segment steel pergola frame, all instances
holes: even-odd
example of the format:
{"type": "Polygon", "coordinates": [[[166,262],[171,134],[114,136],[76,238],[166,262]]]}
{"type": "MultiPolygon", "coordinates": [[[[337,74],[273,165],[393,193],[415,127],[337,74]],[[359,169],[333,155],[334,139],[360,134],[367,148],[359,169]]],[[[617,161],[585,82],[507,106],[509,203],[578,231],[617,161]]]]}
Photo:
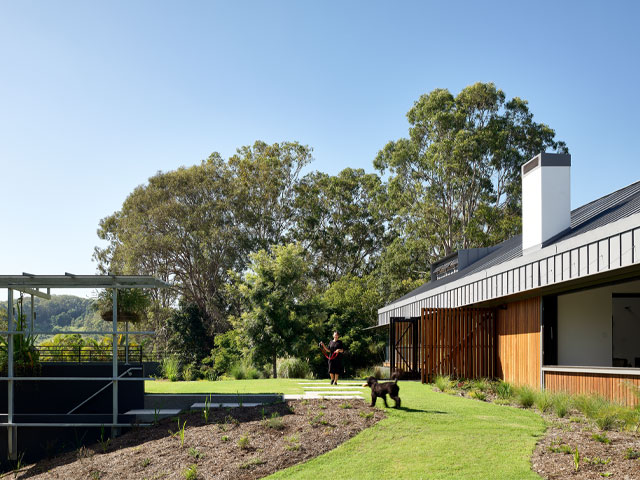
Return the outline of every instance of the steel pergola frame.
{"type": "Polygon", "coordinates": [[[25,272],[21,275],[0,275],[0,288],[8,288],[7,311],[8,329],[0,333],[7,336],[8,362],[7,376],[0,379],[8,384],[7,422],[0,425],[8,430],[8,457],[12,460],[17,460],[17,433],[18,427],[54,426],[75,427],[94,426],[86,423],[42,424],[14,423],[14,381],[33,381],[54,380],[54,377],[15,377],[14,372],[14,351],[13,338],[17,335],[23,335],[27,332],[15,330],[13,318],[14,290],[31,296],[31,318],[29,334],[44,334],[63,333],[112,335],[112,377],[55,377],[56,380],[84,381],[88,380],[107,381],[112,385],[112,423],[102,425],[111,427],[112,436],[117,436],[119,428],[131,425],[118,422],[118,382],[123,381],[144,381],[146,378],[118,378],[118,367],[117,336],[125,334],[128,345],[128,334],[145,334],[154,335],[153,331],[130,332],[127,327],[124,332],[119,331],[117,325],[117,293],[118,289],[143,288],[150,289],[171,288],[171,285],[151,276],[133,275],[77,275],[67,272],[63,275],[36,275],[25,272]],[[51,299],[50,291],[55,288],[97,288],[112,289],[113,307],[112,329],[108,331],[85,332],[69,331],[58,332],[34,330],[34,304],[32,299],[36,296],[46,299],[51,299]]]}

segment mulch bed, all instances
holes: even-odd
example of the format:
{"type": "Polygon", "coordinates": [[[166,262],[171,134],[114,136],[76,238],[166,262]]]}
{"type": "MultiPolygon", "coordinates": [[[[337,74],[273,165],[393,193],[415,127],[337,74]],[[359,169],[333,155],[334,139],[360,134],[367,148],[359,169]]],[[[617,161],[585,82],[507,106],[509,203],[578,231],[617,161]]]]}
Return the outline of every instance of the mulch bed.
{"type": "Polygon", "coordinates": [[[538,443],[532,457],[532,469],[546,479],[596,479],[609,478],[621,480],[640,480],[640,459],[635,456],[640,457],[640,436],[636,433],[612,431],[603,432],[589,423],[584,417],[576,415],[560,419],[555,416],[547,416],[546,420],[550,425],[544,437],[538,443]],[[577,447],[579,455],[578,470],[575,466],[574,453],[577,447]],[[611,440],[608,444],[593,438],[594,434],[604,436],[599,438],[611,440]]]}
{"type": "Polygon", "coordinates": [[[301,400],[261,407],[249,407],[229,409],[212,409],[206,424],[201,411],[179,416],[181,422],[186,421],[183,446],[181,443],[177,419],[167,419],[152,427],[138,427],[119,437],[107,445],[97,444],[28,466],[19,472],[17,479],[133,479],[186,479],[189,467],[196,472],[191,478],[204,479],[256,479],[312,458],[331,450],[384,417],[384,411],[369,407],[365,402],[358,400],[301,400]]]}

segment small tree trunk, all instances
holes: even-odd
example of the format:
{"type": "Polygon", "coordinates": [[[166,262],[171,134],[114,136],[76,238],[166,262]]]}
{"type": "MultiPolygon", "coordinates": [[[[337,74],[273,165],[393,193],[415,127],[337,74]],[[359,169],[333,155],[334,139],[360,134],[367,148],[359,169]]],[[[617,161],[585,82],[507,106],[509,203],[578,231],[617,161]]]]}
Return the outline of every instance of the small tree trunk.
{"type": "Polygon", "coordinates": [[[277,356],[278,355],[274,354],[273,359],[273,378],[277,378],[277,368],[276,364],[277,356]]]}

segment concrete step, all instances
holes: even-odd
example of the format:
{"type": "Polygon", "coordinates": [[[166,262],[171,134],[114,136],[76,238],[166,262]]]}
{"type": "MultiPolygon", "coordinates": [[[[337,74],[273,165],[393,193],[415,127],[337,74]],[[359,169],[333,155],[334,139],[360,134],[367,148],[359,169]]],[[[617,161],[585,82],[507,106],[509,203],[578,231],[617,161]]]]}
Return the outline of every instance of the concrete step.
{"type": "MultiPolygon", "coordinates": [[[[260,405],[264,405],[264,403],[259,403],[251,402],[245,403],[227,402],[217,404],[211,403],[209,406],[210,409],[223,408],[251,407],[259,406],[260,405]]],[[[198,402],[191,405],[191,410],[202,410],[206,408],[206,404],[198,402]]]]}
{"type": "Polygon", "coordinates": [[[195,403],[205,403],[210,397],[210,403],[212,406],[227,403],[238,403],[242,402],[245,405],[252,403],[260,404],[277,403],[283,401],[282,395],[278,394],[175,394],[145,394],[144,403],[145,409],[176,409],[187,410],[195,403]]]}
{"type": "Polygon", "coordinates": [[[181,413],[181,409],[133,409],[125,413],[128,415],[134,415],[137,422],[149,423],[166,418],[177,416],[181,413]]]}

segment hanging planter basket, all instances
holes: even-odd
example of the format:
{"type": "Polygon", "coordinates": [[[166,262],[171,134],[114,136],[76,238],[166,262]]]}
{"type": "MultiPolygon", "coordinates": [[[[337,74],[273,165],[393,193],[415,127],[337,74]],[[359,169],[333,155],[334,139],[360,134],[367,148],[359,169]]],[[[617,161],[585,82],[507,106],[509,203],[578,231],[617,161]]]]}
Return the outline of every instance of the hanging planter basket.
{"type": "MultiPolygon", "coordinates": [[[[129,312],[124,312],[118,311],[117,318],[117,322],[130,322],[135,323],[141,320],[141,316],[139,313],[129,312]]],[[[113,321],[113,310],[109,310],[100,313],[102,319],[109,322],[113,321]]]]}

